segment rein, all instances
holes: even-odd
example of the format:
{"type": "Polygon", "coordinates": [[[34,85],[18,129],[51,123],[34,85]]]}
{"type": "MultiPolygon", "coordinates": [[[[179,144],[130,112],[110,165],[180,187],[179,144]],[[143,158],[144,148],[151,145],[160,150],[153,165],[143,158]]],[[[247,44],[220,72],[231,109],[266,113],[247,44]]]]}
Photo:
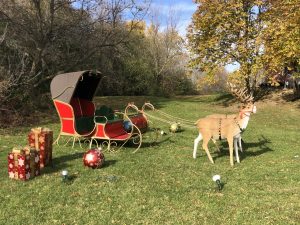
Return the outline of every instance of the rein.
{"type": "Polygon", "coordinates": [[[241,127],[235,117],[234,120],[240,130],[241,134],[242,133],[246,130],[242,128],[241,127]]]}
{"type": "MultiPolygon", "coordinates": [[[[219,130],[218,128],[219,136],[219,140],[222,140],[221,136],[221,132],[222,118],[220,118],[219,121],[219,130]]],[[[234,120],[239,129],[241,134],[246,130],[242,128],[241,127],[235,117],[234,120]]]]}

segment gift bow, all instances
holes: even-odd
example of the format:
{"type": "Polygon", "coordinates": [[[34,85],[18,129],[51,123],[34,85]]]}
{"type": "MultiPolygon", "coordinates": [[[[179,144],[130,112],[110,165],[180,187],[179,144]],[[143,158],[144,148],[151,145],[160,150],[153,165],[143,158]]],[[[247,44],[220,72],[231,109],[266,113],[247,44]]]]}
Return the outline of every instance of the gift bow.
{"type": "Polygon", "coordinates": [[[33,152],[33,149],[28,146],[24,146],[26,147],[15,147],[12,149],[12,153],[16,155],[22,154],[20,155],[26,154],[24,155],[29,155],[32,150],[33,152]]]}
{"type": "Polygon", "coordinates": [[[35,139],[35,146],[36,150],[39,150],[39,140],[38,135],[43,132],[49,133],[51,130],[49,128],[35,127],[37,128],[32,128],[31,131],[32,132],[34,133],[35,139]]]}

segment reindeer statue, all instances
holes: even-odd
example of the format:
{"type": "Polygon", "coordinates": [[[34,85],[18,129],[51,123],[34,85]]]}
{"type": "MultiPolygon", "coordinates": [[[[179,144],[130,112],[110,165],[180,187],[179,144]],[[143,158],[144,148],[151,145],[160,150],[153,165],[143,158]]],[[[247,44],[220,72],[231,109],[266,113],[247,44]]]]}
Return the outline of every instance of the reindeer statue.
{"type": "MultiPolygon", "coordinates": [[[[242,143],[242,139],[241,135],[237,135],[239,136],[234,137],[234,141],[235,157],[237,162],[240,163],[239,155],[238,151],[239,149],[242,153],[243,152],[242,143]]],[[[236,117],[236,114],[229,114],[231,115],[223,114],[214,114],[206,116],[206,118],[212,118],[219,119],[232,118],[232,119],[236,117]]],[[[211,138],[211,139],[217,148],[218,152],[221,152],[217,144],[217,141],[215,139],[211,138]]],[[[244,128],[243,130],[245,130],[244,128]]]]}
{"type": "Polygon", "coordinates": [[[198,137],[194,141],[194,145],[193,158],[196,158],[197,148],[199,143],[203,138],[203,144],[202,146],[211,162],[214,163],[207,146],[210,139],[215,140],[227,139],[229,145],[230,161],[231,166],[235,165],[234,164],[233,159],[233,143],[235,144],[235,148],[237,160],[239,162],[238,152],[237,147],[237,141],[241,139],[241,134],[247,126],[250,118],[251,113],[256,113],[256,107],[254,104],[252,95],[246,95],[246,89],[238,90],[231,84],[229,84],[231,92],[239,101],[241,101],[242,105],[238,114],[229,116],[217,114],[211,115],[205,118],[199,119],[196,123],[199,133],[198,137]]]}
{"type": "MultiPolygon", "coordinates": [[[[238,150],[241,150],[239,151],[243,152],[242,143],[242,138],[240,134],[239,136],[235,137],[234,138],[234,146],[236,159],[238,163],[240,163],[238,150]]],[[[205,117],[207,118],[211,118],[220,119],[229,118],[234,119],[236,116],[236,114],[229,114],[231,115],[223,114],[212,114],[205,117]]],[[[216,146],[219,152],[220,152],[220,150],[217,144],[217,142],[214,138],[211,139],[216,146]]]]}

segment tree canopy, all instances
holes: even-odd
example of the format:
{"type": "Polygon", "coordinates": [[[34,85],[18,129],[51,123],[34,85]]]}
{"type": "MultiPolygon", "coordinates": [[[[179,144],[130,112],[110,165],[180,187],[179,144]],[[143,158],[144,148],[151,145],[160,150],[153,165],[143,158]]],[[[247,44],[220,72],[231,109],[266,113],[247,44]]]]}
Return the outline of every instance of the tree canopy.
{"type": "Polygon", "coordinates": [[[241,66],[238,71],[234,73],[234,78],[243,85],[247,87],[249,92],[256,93],[259,85],[266,76],[273,76],[277,73],[271,73],[270,70],[278,72],[282,71],[285,67],[289,68],[293,67],[293,71],[299,67],[299,33],[300,21],[299,17],[300,5],[300,0],[269,1],[267,0],[229,0],[223,1],[201,0],[195,0],[198,7],[192,18],[192,23],[189,28],[188,34],[189,46],[190,50],[193,54],[191,62],[191,66],[207,72],[209,74],[214,72],[215,68],[233,63],[237,63],[241,66]]]}
{"type": "Polygon", "coordinates": [[[270,70],[277,71],[285,67],[290,71],[299,72],[299,67],[300,63],[299,59],[300,51],[300,1],[283,1],[275,0],[269,2],[268,9],[269,9],[264,16],[265,28],[263,34],[263,41],[265,49],[264,59],[270,70]]]}

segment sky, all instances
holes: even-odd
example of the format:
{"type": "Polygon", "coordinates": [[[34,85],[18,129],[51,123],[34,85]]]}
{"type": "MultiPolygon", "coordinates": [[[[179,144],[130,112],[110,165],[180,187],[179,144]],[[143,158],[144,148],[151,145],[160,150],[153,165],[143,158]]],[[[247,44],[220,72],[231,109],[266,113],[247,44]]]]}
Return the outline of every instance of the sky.
{"type": "MultiPolygon", "coordinates": [[[[151,3],[151,10],[150,8],[152,14],[154,13],[156,18],[158,18],[158,21],[162,30],[166,27],[168,19],[170,21],[168,18],[170,16],[170,12],[172,12],[172,16],[176,24],[176,27],[180,35],[185,38],[187,32],[187,28],[190,23],[191,23],[192,19],[191,19],[193,14],[196,10],[198,5],[194,3],[193,0],[149,0],[151,3]]],[[[228,72],[232,72],[238,68],[238,64],[230,64],[225,67],[228,72]]],[[[150,20],[150,18],[148,18],[148,23],[150,20]]]]}
{"type": "MultiPolygon", "coordinates": [[[[158,12],[162,28],[167,25],[165,24],[166,20],[167,21],[170,10],[171,8],[171,10],[175,16],[177,24],[177,28],[181,36],[185,37],[187,32],[187,28],[190,23],[191,23],[191,19],[193,14],[196,10],[197,9],[197,5],[191,0],[152,0],[152,8],[158,12]]],[[[230,64],[225,66],[225,68],[228,72],[232,72],[238,69],[239,65],[237,64],[230,64]]]]}
{"type": "Polygon", "coordinates": [[[174,16],[177,23],[177,27],[181,35],[184,36],[186,35],[186,29],[191,22],[191,18],[193,14],[196,10],[196,4],[191,0],[152,0],[152,7],[156,10],[157,10],[161,19],[162,24],[160,25],[162,26],[166,25],[165,22],[167,20],[170,10],[172,11],[174,16]]]}

